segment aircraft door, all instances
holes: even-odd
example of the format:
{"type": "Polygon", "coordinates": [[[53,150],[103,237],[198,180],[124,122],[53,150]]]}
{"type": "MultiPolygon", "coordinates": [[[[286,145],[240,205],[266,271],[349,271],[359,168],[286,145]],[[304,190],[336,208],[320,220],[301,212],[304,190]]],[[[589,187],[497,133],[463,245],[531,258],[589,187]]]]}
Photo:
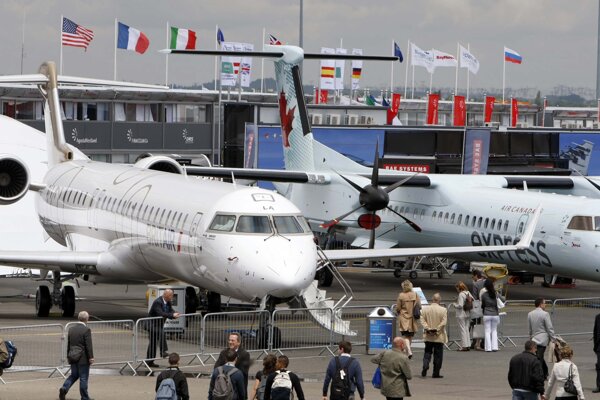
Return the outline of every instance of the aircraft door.
{"type": "Polygon", "coordinates": [[[201,264],[200,260],[202,251],[202,244],[199,236],[198,235],[198,228],[202,218],[203,214],[198,212],[194,217],[191,224],[189,238],[188,247],[190,254],[192,265],[195,268],[199,268],[201,264]]]}
{"type": "Polygon", "coordinates": [[[516,227],[515,236],[514,236],[516,240],[520,239],[524,232],[529,218],[529,214],[524,214],[519,217],[516,227]]]}

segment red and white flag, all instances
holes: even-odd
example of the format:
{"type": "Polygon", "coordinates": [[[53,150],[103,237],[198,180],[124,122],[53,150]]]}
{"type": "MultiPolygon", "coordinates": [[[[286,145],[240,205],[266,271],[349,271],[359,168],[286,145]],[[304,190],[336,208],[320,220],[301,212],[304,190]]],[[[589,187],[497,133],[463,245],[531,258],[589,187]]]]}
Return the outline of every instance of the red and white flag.
{"type": "Polygon", "coordinates": [[[465,126],[466,122],[466,113],[465,96],[461,96],[455,95],[454,98],[453,126],[465,126]]]}
{"type": "Polygon", "coordinates": [[[484,115],[484,123],[490,123],[492,118],[493,108],[494,110],[495,97],[490,96],[486,96],[485,98],[484,115]]]}
{"type": "Polygon", "coordinates": [[[427,118],[426,124],[431,125],[438,125],[438,111],[440,95],[436,93],[431,93],[428,95],[427,118]]]}
{"type": "Polygon", "coordinates": [[[62,45],[65,46],[71,46],[84,48],[86,50],[94,36],[93,31],[77,24],[67,18],[63,17],[62,24],[62,33],[61,31],[62,45]]]}
{"type": "Polygon", "coordinates": [[[516,127],[516,123],[517,125],[519,111],[518,110],[518,103],[517,99],[513,98],[511,98],[511,127],[516,127]]]}

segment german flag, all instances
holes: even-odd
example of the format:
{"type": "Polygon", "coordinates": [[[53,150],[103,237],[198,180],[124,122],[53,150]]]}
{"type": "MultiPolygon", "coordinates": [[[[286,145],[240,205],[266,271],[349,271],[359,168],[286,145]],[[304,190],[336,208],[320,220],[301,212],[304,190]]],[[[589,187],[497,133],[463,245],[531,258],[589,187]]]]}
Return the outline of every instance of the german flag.
{"type": "Polygon", "coordinates": [[[322,68],[321,66],[321,77],[324,78],[333,78],[335,69],[334,67],[327,67],[323,66],[322,68]]]}
{"type": "Polygon", "coordinates": [[[362,68],[353,68],[352,71],[352,78],[355,79],[360,79],[362,71],[362,68]]]}

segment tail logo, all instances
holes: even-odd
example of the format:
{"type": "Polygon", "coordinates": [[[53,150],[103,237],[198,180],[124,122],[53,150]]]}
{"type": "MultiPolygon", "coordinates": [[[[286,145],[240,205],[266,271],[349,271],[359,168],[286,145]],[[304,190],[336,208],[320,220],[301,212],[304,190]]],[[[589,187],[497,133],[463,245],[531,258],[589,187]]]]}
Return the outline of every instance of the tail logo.
{"type": "Polygon", "coordinates": [[[279,105],[281,126],[282,132],[283,146],[289,149],[290,145],[289,140],[289,135],[292,130],[292,125],[294,118],[294,114],[296,107],[294,107],[287,111],[287,100],[283,91],[279,95],[279,105]]]}

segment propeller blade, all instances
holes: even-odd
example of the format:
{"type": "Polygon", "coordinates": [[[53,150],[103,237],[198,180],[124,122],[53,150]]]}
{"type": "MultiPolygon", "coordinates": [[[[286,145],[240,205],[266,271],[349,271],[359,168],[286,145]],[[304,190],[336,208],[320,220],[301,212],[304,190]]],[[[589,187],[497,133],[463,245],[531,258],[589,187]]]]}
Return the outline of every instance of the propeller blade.
{"type": "Polygon", "coordinates": [[[342,175],[336,171],[334,169],[334,172],[347,182],[350,185],[354,188],[360,193],[362,193],[366,191],[361,187],[347,178],[342,175]]]}
{"type": "Polygon", "coordinates": [[[375,153],[373,167],[373,169],[371,177],[371,185],[375,187],[379,186],[378,185],[379,167],[379,157],[378,144],[378,140],[377,138],[375,153]]]}
{"type": "MultiPolygon", "coordinates": [[[[369,248],[370,249],[374,249],[375,241],[376,229],[371,229],[370,235],[369,248]]],[[[372,218],[375,219],[376,211],[373,211],[372,214],[372,218]]]]}
{"type": "Polygon", "coordinates": [[[401,214],[397,212],[393,209],[389,207],[385,207],[389,210],[400,217],[401,218],[414,230],[418,232],[421,232],[422,230],[418,225],[401,214]]]}
{"type": "Polygon", "coordinates": [[[413,177],[417,175],[418,173],[409,176],[388,186],[384,189],[386,193],[389,193],[402,185],[413,177]]]}
{"type": "Polygon", "coordinates": [[[357,211],[364,206],[361,205],[356,208],[340,216],[320,225],[323,228],[328,228],[328,229],[334,226],[351,214],[357,211]]]}

